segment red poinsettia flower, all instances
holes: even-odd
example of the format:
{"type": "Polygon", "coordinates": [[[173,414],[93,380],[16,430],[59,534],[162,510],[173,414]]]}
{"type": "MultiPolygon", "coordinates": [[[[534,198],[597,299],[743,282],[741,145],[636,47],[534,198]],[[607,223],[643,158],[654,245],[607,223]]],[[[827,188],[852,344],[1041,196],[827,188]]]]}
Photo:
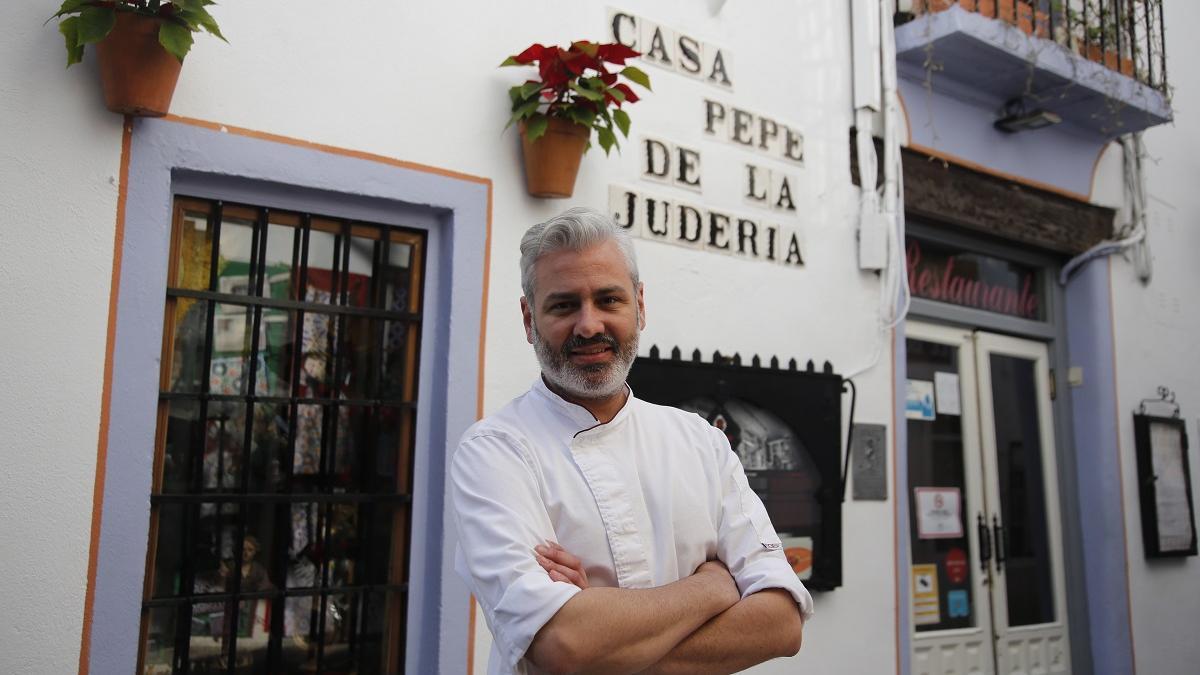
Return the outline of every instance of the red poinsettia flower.
{"type": "Polygon", "coordinates": [[[617,133],[628,136],[629,116],[621,109],[624,104],[637,102],[639,97],[622,78],[650,89],[649,77],[635,66],[626,65],[627,60],[639,56],[639,52],[620,44],[599,44],[588,41],[575,41],[566,48],[535,43],[518,54],[505,60],[501,65],[536,65],[539,77],[509,89],[513,113],[509,123],[522,122],[527,138],[532,141],[545,132],[549,117],[561,118],[597,130],[600,144],[607,152],[617,144],[617,133]],[[618,66],[613,73],[609,66],[618,66]]]}
{"type": "Polygon", "coordinates": [[[539,75],[547,87],[560,87],[565,85],[572,78],[569,71],[560,59],[552,58],[543,58],[539,64],[539,75]]]}
{"type": "Polygon", "coordinates": [[[558,57],[568,69],[576,76],[582,75],[585,70],[589,68],[595,69],[601,64],[593,57],[582,51],[576,50],[573,45],[571,50],[558,49],[558,57]]]}
{"type": "Polygon", "coordinates": [[[528,64],[543,58],[546,47],[540,44],[535,43],[511,59],[520,64],[528,64]]]}
{"type": "Polygon", "coordinates": [[[629,103],[635,103],[640,99],[633,90],[627,85],[623,83],[619,83],[612,87],[612,88],[621,92],[624,96],[624,102],[629,103]]]}
{"type": "Polygon", "coordinates": [[[619,65],[623,65],[627,59],[634,58],[641,55],[640,53],[622,44],[616,43],[599,45],[598,50],[598,57],[604,60],[619,65]]]}

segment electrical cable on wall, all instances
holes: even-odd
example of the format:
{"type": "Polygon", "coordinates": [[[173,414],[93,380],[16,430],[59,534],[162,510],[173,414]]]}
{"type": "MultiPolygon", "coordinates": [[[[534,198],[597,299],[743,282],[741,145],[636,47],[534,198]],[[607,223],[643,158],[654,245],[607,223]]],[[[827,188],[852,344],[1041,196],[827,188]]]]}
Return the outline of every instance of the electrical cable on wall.
{"type": "Polygon", "coordinates": [[[900,142],[897,131],[898,100],[896,65],[890,55],[894,54],[893,0],[879,0],[879,15],[880,45],[875,55],[881,74],[883,133],[883,184],[876,186],[877,157],[871,132],[873,110],[863,105],[855,109],[856,144],[861,192],[860,201],[860,223],[865,224],[870,218],[882,215],[886,222],[887,262],[880,272],[879,332],[871,358],[865,365],[848,373],[845,378],[850,379],[875,367],[878,363],[891,330],[904,320],[912,301],[903,257],[904,239],[903,178],[900,157],[900,142]]]}
{"type": "Polygon", "coordinates": [[[1146,156],[1142,134],[1138,133],[1124,136],[1120,139],[1123,159],[1123,184],[1128,216],[1127,222],[1116,230],[1116,238],[1100,242],[1066,263],[1060,272],[1059,283],[1065,286],[1078,270],[1090,261],[1113,254],[1129,251],[1139,280],[1144,284],[1148,284],[1152,277],[1152,260],[1149,250],[1145,190],[1145,177],[1142,167],[1142,159],[1146,156]]]}
{"type": "Polygon", "coordinates": [[[898,86],[895,57],[895,41],[892,0],[882,0],[880,21],[881,31],[881,59],[884,106],[884,193],[883,208],[885,213],[890,216],[892,226],[888,228],[890,239],[889,251],[890,263],[885,277],[890,285],[882,307],[884,324],[881,329],[885,333],[903,321],[908,311],[911,300],[904,260],[904,234],[905,228],[903,188],[903,176],[899,138],[897,128],[899,110],[898,101],[898,86]]]}

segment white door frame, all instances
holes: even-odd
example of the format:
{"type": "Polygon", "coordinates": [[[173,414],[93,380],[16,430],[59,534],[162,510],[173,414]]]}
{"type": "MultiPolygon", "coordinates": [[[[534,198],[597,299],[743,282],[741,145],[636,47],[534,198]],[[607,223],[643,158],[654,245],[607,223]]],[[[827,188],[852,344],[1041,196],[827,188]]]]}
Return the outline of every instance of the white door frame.
{"type": "MultiPolygon", "coordinates": [[[[998,522],[1006,528],[1001,510],[992,385],[989,356],[997,354],[1033,361],[1034,366],[1044,503],[1051,577],[1054,593],[1055,620],[1049,623],[1015,627],[1009,625],[1005,577],[1006,569],[1001,567],[993,555],[992,574],[992,607],[993,627],[996,637],[997,672],[1008,674],[1041,673],[1048,675],[1064,675],[1070,672],[1069,644],[1061,520],[1053,416],[1050,396],[1048,348],[1044,343],[976,331],[974,337],[980,420],[980,443],[984,464],[988,512],[986,518],[989,523],[998,522]]],[[[999,553],[1001,542],[994,542],[994,550],[999,553]]]]}
{"type": "Polygon", "coordinates": [[[985,514],[983,471],[979,441],[974,346],[971,330],[910,321],[906,323],[906,338],[948,345],[957,348],[960,394],[965,489],[964,510],[969,556],[968,564],[972,569],[972,598],[976,625],[972,627],[928,632],[912,632],[912,675],[944,675],[949,672],[978,674],[991,673],[994,667],[994,636],[988,600],[989,595],[988,574],[981,570],[979,533],[975,525],[976,514],[985,514]]]}
{"type": "Polygon", "coordinates": [[[975,627],[912,634],[912,675],[981,674],[991,673],[1065,675],[1070,673],[1069,625],[1066,595],[1053,414],[1050,397],[1048,348],[1045,343],[960,328],[909,321],[904,337],[957,347],[966,494],[963,506],[971,560],[975,627]],[[989,355],[1002,354],[1034,362],[1039,437],[1046,524],[1054,593],[1055,621],[1043,625],[1009,627],[1004,572],[996,567],[997,542],[990,541],[992,554],[984,572],[980,571],[981,552],[976,517],[981,514],[987,527],[1002,521],[989,355]]]}

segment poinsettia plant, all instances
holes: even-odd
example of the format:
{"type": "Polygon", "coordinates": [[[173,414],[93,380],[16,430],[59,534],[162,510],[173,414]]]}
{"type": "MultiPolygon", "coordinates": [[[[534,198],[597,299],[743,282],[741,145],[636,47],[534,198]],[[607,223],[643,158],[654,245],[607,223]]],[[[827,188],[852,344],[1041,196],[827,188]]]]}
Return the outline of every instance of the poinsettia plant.
{"type": "Polygon", "coordinates": [[[215,4],[214,0],[65,0],[51,19],[68,17],[60,21],[59,28],[65,39],[68,56],[68,66],[81,61],[85,45],[97,43],[106,38],[116,24],[116,12],[127,12],[162,19],[158,34],[159,43],[181,62],[193,45],[193,33],[203,30],[225,41],[216,22],[206,8],[215,4]]]}
{"type": "Polygon", "coordinates": [[[620,148],[616,131],[627,138],[631,120],[622,106],[636,102],[640,99],[629,85],[618,80],[623,78],[650,90],[650,78],[639,68],[626,64],[626,60],[640,56],[639,52],[618,43],[601,44],[587,41],[576,41],[567,48],[534,44],[517,55],[508,57],[500,66],[536,65],[540,77],[508,89],[512,105],[512,115],[508,124],[524,122],[526,136],[531,142],[545,133],[550,117],[562,118],[596,131],[598,140],[606,154],[614,147],[620,148]]]}

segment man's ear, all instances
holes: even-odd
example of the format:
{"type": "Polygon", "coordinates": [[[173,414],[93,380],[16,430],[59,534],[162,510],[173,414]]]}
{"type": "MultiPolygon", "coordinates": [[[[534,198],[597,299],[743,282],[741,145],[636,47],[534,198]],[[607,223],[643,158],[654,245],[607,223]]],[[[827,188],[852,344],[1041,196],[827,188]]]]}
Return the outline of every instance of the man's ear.
{"type": "Polygon", "coordinates": [[[640,330],[644,330],[646,323],[646,314],[644,298],[644,283],[639,282],[636,295],[638,311],[638,326],[640,330]]]}
{"type": "Polygon", "coordinates": [[[526,298],[523,295],[520,299],[520,304],[527,342],[533,345],[532,322],[533,320],[531,310],[526,298]]]}

